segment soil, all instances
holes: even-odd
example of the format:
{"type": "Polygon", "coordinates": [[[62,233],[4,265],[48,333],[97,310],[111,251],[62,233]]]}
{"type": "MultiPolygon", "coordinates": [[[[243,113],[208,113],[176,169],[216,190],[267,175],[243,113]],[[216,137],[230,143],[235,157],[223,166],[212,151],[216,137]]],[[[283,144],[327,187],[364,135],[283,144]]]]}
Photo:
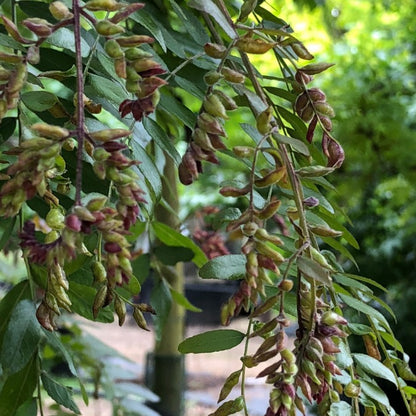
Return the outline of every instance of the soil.
{"type": "MultiPolygon", "coordinates": [[[[207,354],[190,354],[186,356],[185,363],[187,382],[187,387],[185,395],[185,416],[207,416],[217,408],[217,398],[226,377],[232,372],[241,368],[240,357],[244,355],[244,342],[231,350],[207,354]]],[[[144,371],[147,353],[152,351],[154,340],[152,332],[147,332],[139,329],[135,324],[127,322],[121,329],[117,323],[107,324],[94,323],[85,320],[80,322],[87,332],[103,341],[123,355],[137,364],[137,382],[144,384],[144,371]]],[[[257,379],[256,375],[261,371],[262,367],[247,369],[246,378],[246,394],[250,416],[263,416],[267,407],[269,390],[262,380],[257,379]]],[[[101,399],[91,402],[87,408],[83,403],[79,404],[83,416],[113,416],[111,404],[101,399]]],[[[186,337],[217,328],[210,326],[189,326],[186,331],[186,337]]],[[[237,319],[229,327],[246,332],[247,319],[237,319]]],[[[248,354],[253,353],[259,346],[262,340],[254,338],[250,343],[248,354]]],[[[236,397],[240,394],[238,385],[228,398],[236,397]]]]}

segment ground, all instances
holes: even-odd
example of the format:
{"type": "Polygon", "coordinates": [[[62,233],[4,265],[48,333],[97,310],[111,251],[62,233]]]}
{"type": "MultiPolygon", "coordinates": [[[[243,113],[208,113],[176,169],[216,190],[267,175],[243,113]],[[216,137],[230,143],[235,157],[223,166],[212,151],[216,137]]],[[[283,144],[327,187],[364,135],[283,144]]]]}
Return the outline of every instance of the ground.
{"type": "MultiPolygon", "coordinates": [[[[190,354],[186,356],[187,388],[185,398],[186,416],[207,416],[217,408],[216,404],[219,392],[226,377],[232,372],[242,367],[239,359],[243,354],[244,344],[240,345],[228,351],[205,354],[190,354]]],[[[116,323],[110,324],[101,324],[88,321],[82,321],[82,325],[86,331],[103,341],[137,364],[137,378],[138,382],[144,382],[144,365],[146,358],[146,354],[152,350],[154,341],[152,332],[148,332],[141,330],[131,323],[126,323],[121,329],[116,323]]],[[[262,369],[257,367],[247,371],[246,393],[250,412],[250,416],[263,416],[268,402],[268,386],[264,385],[263,381],[256,378],[257,373],[262,369]]],[[[91,403],[87,408],[80,403],[81,411],[83,416],[112,416],[111,405],[103,400],[99,400],[91,403]]],[[[186,337],[215,328],[205,326],[189,326],[186,332],[186,337]]],[[[247,319],[242,318],[236,320],[232,323],[231,328],[246,332],[247,319]]],[[[258,339],[253,339],[250,345],[249,353],[255,351],[262,341],[258,339]]],[[[235,397],[240,395],[238,385],[229,397],[235,397]]]]}

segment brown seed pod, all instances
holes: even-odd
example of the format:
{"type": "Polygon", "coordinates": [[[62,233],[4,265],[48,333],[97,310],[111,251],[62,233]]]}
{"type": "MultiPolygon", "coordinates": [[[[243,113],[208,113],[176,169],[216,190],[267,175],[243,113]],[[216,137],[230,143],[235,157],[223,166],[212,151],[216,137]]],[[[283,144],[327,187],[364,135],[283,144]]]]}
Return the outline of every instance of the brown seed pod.
{"type": "Polygon", "coordinates": [[[221,71],[221,73],[224,77],[224,79],[232,83],[243,83],[245,80],[245,75],[239,72],[227,67],[224,67],[221,71]]]}
{"type": "Polygon", "coordinates": [[[204,46],[204,50],[207,55],[214,58],[219,59],[226,57],[227,49],[224,45],[222,45],[214,43],[206,43],[204,46]]]}
{"type": "Polygon", "coordinates": [[[273,42],[268,42],[262,39],[256,39],[249,37],[244,37],[237,40],[235,46],[241,51],[246,53],[255,54],[264,54],[277,44],[273,42]]]}

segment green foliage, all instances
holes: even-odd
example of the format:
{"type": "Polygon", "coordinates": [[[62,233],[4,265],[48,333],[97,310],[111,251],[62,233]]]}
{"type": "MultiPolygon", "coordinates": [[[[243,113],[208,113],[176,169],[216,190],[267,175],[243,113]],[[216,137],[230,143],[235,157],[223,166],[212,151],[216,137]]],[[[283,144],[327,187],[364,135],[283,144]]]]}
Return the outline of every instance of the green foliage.
{"type": "MultiPolygon", "coordinates": [[[[344,166],[344,141],[366,158],[361,174],[371,206],[393,233],[401,216],[390,216],[411,194],[412,164],[391,141],[388,129],[396,129],[412,151],[410,126],[400,122],[407,105],[399,96],[378,113],[379,102],[385,102],[391,85],[386,81],[375,81],[366,57],[343,62],[343,71],[343,86],[334,93],[340,125],[333,130],[335,113],[323,90],[310,83],[333,65],[315,58],[303,42],[308,37],[297,33],[267,3],[247,0],[242,3],[217,1],[123,3],[111,0],[60,2],[9,1],[1,6],[3,28],[0,38],[0,74],[1,162],[0,185],[1,247],[13,252],[22,249],[27,279],[13,287],[0,302],[0,364],[0,413],[14,416],[43,407],[43,390],[60,406],[79,414],[74,392],[89,400],[80,369],[87,371],[96,388],[102,388],[117,414],[156,414],[143,403],[158,400],[153,393],[128,381],[116,383],[105,360],[106,347],[83,335],[78,326],[65,324],[64,310],[94,321],[112,322],[115,314],[122,326],[130,309],[137,326],[148,331],[146,313],[154,314],[156,341],[161,340],[174,305],[197,310],[173,284],[173,265],[192,260],[203,279],[240,280],[238,289],[221,308],[221,322],[226,325],[243,310],[248,314],[247,333],[226,329],[206,332],[184,340],[178,347],[180,353],[205,353],[230,349],[244,341],[246,351],[220,392],[222,402],[240,381],[241,396],[222,403],[212,415],[228,415],[242,410],[246,416],[245,369],[266,363],[260,374],[271,387],[267,416],[305,412],[305,403],[318,403],[318,413],[332,415],[359,414],[361,405],[367,412],[394,412],[378,381],[387,380],[398,387],[408,411],[413,399],[405,380],[412,380],[411,367],[383,312],[394,315],[388,304],[374,294],[371,287],[382,288],[371,279],[344,272],[345,260],[355,263],[350,250],[359,248],[357,241],[344,225],[343,198],[350,198],[346,179],[335,186],[328,181],[341,168],[339,178],[357,172],[355,164],[344,166]],[[204,207],[201,224],[180,222],[168,196],[175,195],[176,179],[168,170],[171,165],[178,169],[179,180],[185,187],[204,177],[211,188],[196,191],[220,202],[221,207],[204,207]],[[52,374],[52,358],[66,362],[72,382],[77,379],[77,392],[52,374]],[[135,300],[148,276],[155,275],[150,305],[135,300]],[[404,179],[388,164],[380,162],[381,151],[395,161],[403,161],[404,179]],[[220,231],[236,238],[236,254],[227,254],[220,231]],[[295,346],[287,345],[286,328],[292,318],[297,326],[295,346]],[[354,352],[352,338],[363,337],[367,354],[354,352]],[[262,340],[259,349],[250,355],[248,347],[253,336],[262,340]],[[402,196],[386,205],[378,202],[390,192],[402,196]],[[376,174],[385,174],[383,184],[374,188],[376,174]],[[53,335],[60,326],[65,326],[70,335],[53,335]],[[351,108],[363,113],[365,120],[350,114],[351,108]],[[271,70],[261,64],[266,60],[274,63],[271,70]],[[365,74],[359,85],[356,70],[365,74]],[[211,229],[203,217],[212,216],[211,229]],[[169,218],[160,219],[161,207],[169,218]],[[352,400],[339,399],[341,391],[352,400]],[[385,179],[393,173],[397,180],[385,179]]],[[[341,38],[344,16],[330,29],[341,38]]],[[[387,75],[394,75],[394,68],[385,60],[382,68],[387,75]]],[[[369,43],[376,31],[372,27],[361,36],[369,43]]],[[[305,2],[315,14],[314,2],[305,2]]],[[[374,11],[366,5],[362,9],[368,14],[374,11]]]]}

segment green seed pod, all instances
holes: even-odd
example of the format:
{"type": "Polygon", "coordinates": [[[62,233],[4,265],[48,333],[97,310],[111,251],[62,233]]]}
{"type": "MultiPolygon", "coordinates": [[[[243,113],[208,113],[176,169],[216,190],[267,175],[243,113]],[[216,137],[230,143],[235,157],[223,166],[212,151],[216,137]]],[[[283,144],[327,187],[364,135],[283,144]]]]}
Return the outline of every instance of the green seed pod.
{"type": "Polygon", "coordinates": [[[221,73],[224,77],[224,79],[232,83],[243,83],[245,80],[245,75],[239,72],[227,67],[224,67],[221,71],[221,73]]]}
{"type": "Polygon", "coordinates": [[[127,49],[124,53],[127,60],[132,61],[139,59],[150,58],[153,56],[152,54],[143,50],[139,48],[135,47],[136,48],[131,48],[127,49]]]}
{"type": "Polygon", "coordinates": [[[253,156],[255,152],[255,150],[253,147],[245,146],[236,146],[232,148],[234,154],[238,157],[245,158],[249,158],[253,156]]]}
{"type": "Polygon", "coordinates": [[[335,169],[331,167],[327,167],[318,165],[313,165],[311,166],[306,166],[297,170],[296,172],[299,176],[304,177],[319,177],[324,176],[334,171],[335,169]]]}
{"type": "Polygon", "coordinates": [[[263,39],[256,39],[249,37],[244,37],[239,39],[238,39],[235,45],[239,50],[246,53],[255,54],[264,54],[276,45],[277,43],[264,41],[263,39]]]}
{"type": "Polygon", "coordinates": [[[257,5],[257,0],[245,0],[242,6],[241,7],[239,16],[237,21],[240,22],[244,23],[247,19],[249,15],[253,12],[257,5]]]}
{"type": "Polygon", "coordinates": [[[140,73],[141,72],[150,70],[156,68],[160,68],[160,64],[154,60],[150,58],[141,58],[131,62],[132,67],[138,72],[140,73]]]}
{"type": "Polygon", "coordinates": [[[129,136],[132,132],[129,130],[117,128],[115,129],[106,129],[97,131],[90,133],[89,134],[90,138],[94,140],[105,143],[112,140],[116,140],[121,138],[129,136]]]}
{"type": "Polygon", "coordinates": [[[335,230],[330,228],[326,226],[316,225],[310,225],[309,228],[314,234],[325,237],[338,237],[342,236],[343,232],[335,230]]]}
{"type": "Polygon", "coordinates": [[[196,128],[193,133],[192,136],[192,140],[202,149],[208,151],[215,151],[215,149],[212,144],[208,135],[205,131],[199,128],[196,128]]]}
{"type": "Polygon", "coordinates": [[[106,285],[102,285],[98,290],[95,297],[92,310],[94,319],[96,319],[101,308],[103,307],[107,297],[108,292],[108,288],[106,285]]]}
{"type": "Polygon", "coordinates": [[[8,85],[7,90],[8,94],[13,95],[11,94],[16,93],[20,91],[24,85],[25,81],[26,81],[27,71],[26,65],[22,63],[18,63],[15,68],[12,72],[10,76],[8,85]]]}
{"type": "Polygon", "coordinates": [[[223,127],[217,119],[211,115],[205,112],[203,112],[198,116],[197,123],[198,127],[204,131],[211,134],[225,137],[226,133],[223,127]]]}
{"type": "Polygon", "coordinates": [[[51,292],[47,292],[45,296],[44,301],[48,307],[50,309],[55,313],[58,315],[60,315],[60,310],[58,304],[58,303],[55,297],[51,292]]]}
{"type": "Polygon", "coordinates": [[[234,100],[229,96],[222,91],[218,90],[215,90],[214,93],[220,100],[224,107],[227,111],[232,111],[237,109],[239,107],[238,106],[234,100]]]}
{"type": "Polygon", "coordinates": [[[125,84],[126,88],[127,91],[133,93],[138,93],[141,91],[141,87],[139,81],[133,81],[128,79],[125,84]]]}
{"type": "Polygon", "coordinates": [[[228,117],[226,113],[226,110],[219,97],[215,94],[211,94],[205,98],[203,104],[205,110],[210,114],[215,117],[219,117],[223,119],[228,119],[228,117]]]}
{"type": "Polygon", "coordinates": [[[53,17],[58,20],[68,19],[72,17],[73,17],[73,15],[69,10],[67,6],[61,1],[53,1],[49,6],[49,10],[53,17]]]}
{"type": "Polygon", "coordinates": [[[208,71],[204,76],[204,80],[206,84],[210,86],[213,85],[223,78],[225,77],[220,73],[216,71],[208,71]]]}
{"type": "Polygon", "coordinates": [[[65,216],[64,216],[59,208],[52,208],[48,213],[46,217],[46,223],[53,229],[59,230],[64,228],[65,226],[65,216]]]}
{"type": "Polygon", "coordinates": [[[317,102],[313,104],[317,112],[321,115],[326,116],[331,118],[335,117],[335,113],[333,109],[328,103],[324,102],[317,102]]]}
{"type": "Polygon", "coordinates": [[[31,126],[31,129],[37,133],[41,136],[48,138],[55,139],[62,139],[68,137],[70,133],[69,132],[66,128],[64,128],[57,126],[44,123],[36,123],[31,126]]]}
{"type": "Polygon", "coordinates": [[[317,370],[314,364],[310,361],[306,359],[303,359],[301,364],[301,368],[304,373],[316,384],[319,386],[322,384],[318,377],[317,378],[316,372],[317,370]]]}
{"type": "Polygon", "coordinates": [[[92,199],[87,203],[86,208],[90,211],[92,212],[99,211],[104,208],[104,207],[107,202],[108,198],[104,196],[100,197],[97,197],[92,199]]]}
{"type": "Polygon", "coordinates": [[[306,60],[310,60],[314,59],[314,57],[306,48],[301,42],[293,42],[295,43],[291,43],[290,45],[296,55],[300,58],[306,60]]]}
{"type": "Polygon", "coordinates": [[[257,217],[264,220],[267,219],[271,218],[277,211],[281,205],[281,201],[273,199],[260,211],[257,213],[257,217]]]}
{"type": "Polygon", "coordinates": [[[108,56],[112,58],[120,58],[124,56],[124,53],[118,42],[114,39],[110,39],[108,40],[107,40],[104,46],[104,48],[108,56]]]}
{"type": "Polygon", "coordinates": [[[412,415],[416,415],[416,395],[412,395],[410,400],[409,403],[410,410],[412,415]]]}
{"type": "Polygon", "coordinates": [[[99,162],[102,162],[108,159],[111,155],[111,153],[107,152],[104,148],[100,147],[96,147],[98,148],[95,148],[92,155],[93,159],[99,162]]]}
{"type": "Polygon", "coordinates": [[[105,268],[102,263],[98,261],[94,261],[91,265],[91,269],[93,274],[95,284],[99,283],[98,284],[106,282],[107,278],[106,277],[106,272],[105,268]]]}
{"type": "Polygon", "coordinates": [[[133,313],[133,317],[137,325],[141,328],[145,330],[149,331],[146,320],[145,319],[142,312],[141,311],[138,307],[134,307],[133,313]]]}
{"type": "Polygon", "coordinates": [[[226,399],[233,388],[235,386],[238,384],[241,373],[241,370],[237,370],[229,375],[226,379],[222,388],[219,395],[218,402],[220,402],[226,399]]]}
{"type": "Polygon", "coordinates": [[[270,106],[265,110],[258,115],[256,119],[256,125],[257,129],[261,134],[265,135],[269,133],[272,127],[271,122],[273,114],[273,108],[270,106]]]}
{"type": "Polygon", "coordinates": [[[95,28],[98,34],[99,34],[103,36],[111,36],[125,32],[125,30],[123,27],[113,23],[107,20],[100,20],[95,23],[95,28]]]}
{"type": "Polygon", "coordinates": [[[85,7],[87,10],[94,11],[115,11],[122,7],[122,4],[119,3],[115,0],[90,0],[86,2],[85,7]]]}
{"type": "Polygon", "coordinates": [[[263,228],[258,228],[255,233],[255,238],[261,241],[267,241],[271,242],[276,245],[283,245],[283,241],[277,236],[270,234],[263,228]]]}
{"type": "Polygon", "coordinates": [[[255,180],[254,183],[257,187],[261,188],[273,185],[277,183],[281,180],[283,179],[286,174],[286,167],[282,166],[270,172],[261,178],[255,180]]]}
{"type": "Polygon", "coordinates": [[[219,59],[221,59],[225,57],[227,52],[227,48],[223,45],[212,43],[206,43],[204,46],[204,50],[207,55],[214,58],[219,59]]]}
{"type": "Polygon", "coordinates": [[[95,222],[96,220],[95,216],[84,206],[78,205],[76,205],[73,209],[74,214],[81,220],[84,221],[95,222]]]}
{"type": "Polygon", "coordinates": [[[358,398],[360,395],[361,391],[360,382],[357,380],[352,380],[351,382],[347,384],[344,388],[344,395],[350,398],[358,398]]]}
{"type": "Polygon", "coordinates": [[[314,64],[309,64],[301,68],[299,68],[299,70],[309,75],[312,75],[320,73],[335,65],[336,64],[328,63],[316,63],[314,64]]]}
{"type": "Polygon", "coordinates": [[[277,294],[268,298],[261,304],[257,306],[251,315],[251,317],[256,317],[261,315],[268,311],[276,305],[280,297],[281,296],[277,294]]]}
{"type": "Polygon", "coordinates": [[[125,320],[126,316],[126,306],[124,301],[118,296],[116,296],[114,300],[114,308],[118,318],[119,324],[119,326],[122,326],[125,320]]]}
{"type": "Polygon", "coordinates": [[[287,292],[291,291],[294,285],[293,281],[291,280],[285,279],[281,281],[278,286],[282,291],[287,292]]]}
{"type": "Polygon", "coordinates": [[[244,235],[248,237],[250,237],[254,235],[258,229],[258,224],[252,221],[246,222],[243,226],[242,230],[244,235]]]}

